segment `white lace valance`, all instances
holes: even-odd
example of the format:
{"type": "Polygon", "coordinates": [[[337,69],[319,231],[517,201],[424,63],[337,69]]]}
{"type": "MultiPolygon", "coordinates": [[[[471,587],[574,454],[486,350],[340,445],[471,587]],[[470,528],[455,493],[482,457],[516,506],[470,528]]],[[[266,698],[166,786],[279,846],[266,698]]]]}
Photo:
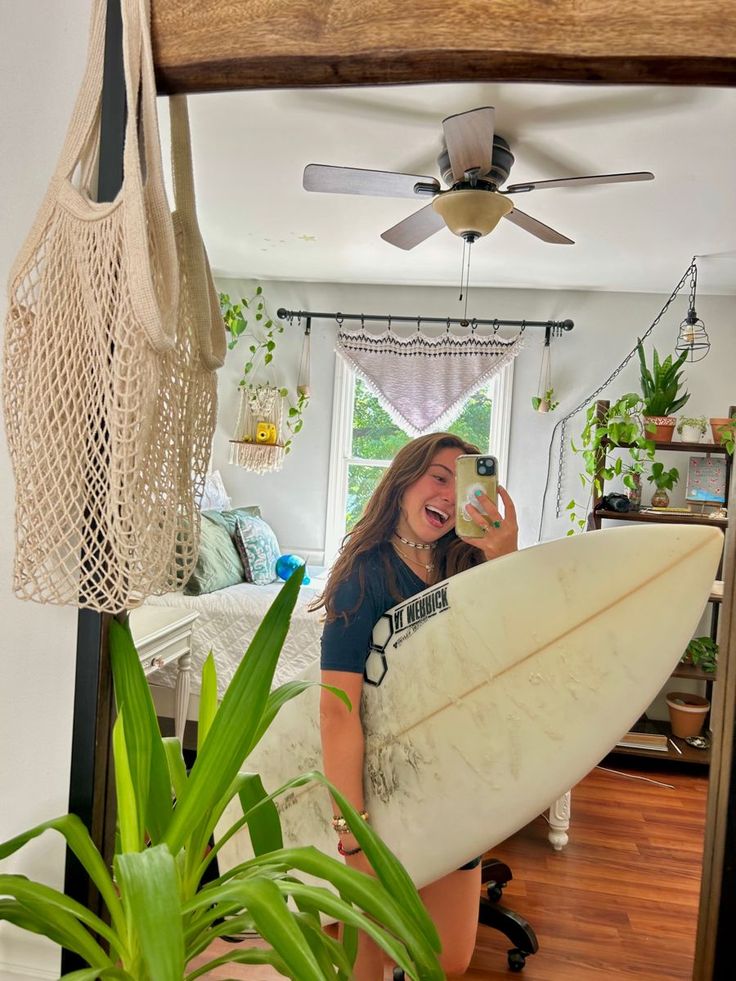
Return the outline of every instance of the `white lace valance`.
{"type": "Polygon", "coordinates": [[[391,330],[379,334],[339,329],[336,350],[372,391],[397,425],[410,435],[417,436],[446,428],[460,413],[466,400],[478,389],[487,384],[494,374],[513,359],[521,350],[521,335],[506,340],[496,334],[459,336],[448,332],[432,337],[419,330],[403,337],[391,330]]]}

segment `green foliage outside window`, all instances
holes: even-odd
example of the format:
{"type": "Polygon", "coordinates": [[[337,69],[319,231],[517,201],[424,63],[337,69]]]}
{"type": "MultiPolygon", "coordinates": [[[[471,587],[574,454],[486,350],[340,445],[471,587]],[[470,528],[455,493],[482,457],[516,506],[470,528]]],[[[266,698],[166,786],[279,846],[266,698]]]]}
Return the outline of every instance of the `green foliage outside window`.
{"type": "MultiPolygon", "coordinates": [[[[355,458],[367,461],[390,461],[402,446],[409,442],[411,437],[395,424],[376,398],[360,379],[356,378],[355,388],[351,455],[355,458]]],[[[478,446],[482,452],[488,452],[491,417],[491,401],[486,390],[479,390],[468,399],[462,412],[447,430],[461,438],[478,446]]],[[[383,474],[383,467],[368,462],[364,464],[350,463],[348,470],[348,482],[346,530],[350,531],[358,520],[364,507],[383,474]]]]}

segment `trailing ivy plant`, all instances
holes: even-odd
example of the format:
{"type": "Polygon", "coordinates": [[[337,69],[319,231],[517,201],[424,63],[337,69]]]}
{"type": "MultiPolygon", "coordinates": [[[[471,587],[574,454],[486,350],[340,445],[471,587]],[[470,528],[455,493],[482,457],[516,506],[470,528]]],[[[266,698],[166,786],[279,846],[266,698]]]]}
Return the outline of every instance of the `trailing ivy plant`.
{"type": "Polygon", "coordinates": [[[604,483],[620,476],[628,490],[635,490],[647,463],[654,459],[655,443],[646,438],[642,419],[643,403],[642,397],[635,393],[627,393],[613,403],[599,417],[596,402],[586,409],[585,423],[577,445],[571,439],[571,449],[583,457],[584,469],[580,476],[581,484],[588,493],[587,501],[582,505],[573,499],[567,504],[570,520],[574,526],[566,534],[571,535],[585,529],[587,513],[592,497],[601,495],[604,483]],[[627,456],[618,455],[609,462],[608,453],[618,447],[625,449],[627,456]]]}
{"type": "MultiPolygon", "coordinates": [[[[234,349],[242,336],[248,343],[248,358],[243,367],[243,375],[239,382],[239,388],[249,387],[253,384],[250,379],[260,365],[269,366],[273,361],[277,343],[277,335],[284,333],[283,323],[269,316],[263,289],[259,284],[250,297],[241,297],[238,302],[233,302],[229,294],[223,292],[219,293],[220,307],[229,337],[228,348],[234,349]]],[[[303,428],[303,414],[309,403],[309,393],[298,386],[292,395],[287,386],[281,386],[278,394],[287,401],[286,428],[289,434],[283,445],[286,453],[290,452],[293,439],[303,428]]]]}
{"type": "MultiPolygon", "coordinates": [[[[90,966],[64,976],[70,981],[195,981],[217,967],[231,962],[269,964],[284,976],[301,981],[347,980],[352,974],[358,930],[365,931],[410,977],[439,981],[444,977],[437,956],[440,939],[406,871],[351,805],[320,773],[303,774],[267,795],[259,776],[239,770],[283,705],[311,684],[296,680],[270,692],[274,673],[303,576],[303,567],[290,576],[265,617],[218,707],[214,662],[210,656],[203,669],[196,762],[187,773],[179,740],[160,736],[150,690],[128,628],[112,620],[109,640],[118,714],[112,734],[119,831],[112,868],[102,858],[82,821],[72,813],[44,822],[0,845],[0,860],[49,830],[60,833],[98,890],[107,910],[102,918],[58,890],[18,875],[0,874],[0,918],[77,953],[90,966]],[[310,781],[320,781],[332,795],[376,873],[373,878],[312,847],[285,848],[274,798],[310,781]],[[256,856],[204,884],[204,876],[225,838],[247,827],[256,856]],[[193,969],[190,962],[207,951],[218,937],[254,929],[266,943],[265,948],[232,950],[193,969]],[[244,816],[221,837],[217,826],[229,802],[238,796],[244,816]],[[345,924],[342,944],[329,937],[319,926],[322,913],[345,924]],[[318,878],[332,889],[301,882],[301,875],[318,878]]],[[[329,689],[348,703],[345,693],[329,689]]]]}

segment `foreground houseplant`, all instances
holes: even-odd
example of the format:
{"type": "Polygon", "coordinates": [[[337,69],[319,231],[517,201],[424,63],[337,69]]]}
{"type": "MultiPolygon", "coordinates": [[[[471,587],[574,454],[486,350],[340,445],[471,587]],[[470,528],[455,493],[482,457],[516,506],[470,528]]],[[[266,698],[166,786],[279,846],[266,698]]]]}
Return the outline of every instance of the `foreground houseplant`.
{"type": "Polygon", "coordinates": [[[150,692],[127,627],[111,622],[110,646],[118,712],[113,737],[119,832],[112,874],[77,816],[67,815],[45,822],[0,845],[2,859],[47,830],[59,831],[96,886],[108,910],[109,924],[59,891],[17,875],[0,875],[0,917],[75,952],[91,966],[65,976],[76,981],[194,981],[218,965],[233,962],[270,964],[282,975],[302,981],[349,978],[356,948],[358,928],[367,932],[409,976],[442,980],[436,932],[407,873],[371,829],[335,788],[330,789],[377,875],[374,879],[348,867],[311,847],[283,849],[278,814],[272,798],[312,779],[328,784],[319,773],[301,775],[267,796],[258,775],[238,771],[281,707],[309,685],[296,680],[270,692],[273,675],[304,572],[299,569],[284,586],[263,621],[218,708],[214,661],[208,660],[203,671],[196,763],[187,774],[178,739],[160,737],[150,692]],[[202,879],[228,832],[209,846],[224,808],[237,793],[245,814],[235,827],[247,826],[257,857],[202,885],[202,879]],[[188,971],[188,962],[208,949],[216,937],[248,929],[256,930],[270,946],[265,949],[237,950],[188,971]],[[346,923],[343,944],[335,941],[320,929],[320,913],[346,923]],[[299,882],[302,873],[322,879],[333,891],[299,882]]]}
{"type": "Polygon", "coordinates": [[[688,351],[684,351],[675,361],[670,354],[661,362],[657,350],[653,349],[651,370],[647,365],[642,341],[639,339],[637,347],[640,364],[640,377],[643,400],[643,414],[647,435],[652,439],[659,441],[671,441],[676,421],[675,413],[689,401],[689,393],[681,394],[683,384],[680,370],[687,357],[688,351]]]}

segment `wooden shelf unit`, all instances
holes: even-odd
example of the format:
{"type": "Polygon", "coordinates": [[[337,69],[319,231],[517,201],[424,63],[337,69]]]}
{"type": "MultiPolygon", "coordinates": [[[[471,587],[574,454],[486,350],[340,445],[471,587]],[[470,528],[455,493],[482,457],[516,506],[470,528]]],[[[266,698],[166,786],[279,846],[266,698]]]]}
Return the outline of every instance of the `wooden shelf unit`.
{"type": "Polygon", "coordinates": [[[644,723],[637,723],[631,731],[665,734],[672,743],[668,742],[667,751],[652,750],[629,747],[617,746],[611,751],[611,756],[616,755],[635,756],[678,763],[708,765],[710,761],[710,749],[697,749],[689,745],[682,739],[673,736],[668,721],[648,720],[644,723]],[[672,747],[673,742],[677,748],[672,747]]]}
{"type": "MultiPolygon", "coordinates": [[[[607,453],[617,449],[626,449],[632,444],[622,443],[615,446],[604,441],[599,452],[597,477],[600,481],[600,492],[593,497],[593,528],[599,531],[603,520],[642,522],[670,524],[714,525],[724,530],[728,527],[728,518],[709,518],[705,514],[649,511],[645,510],[624,512],[611,511],[595,507],[603,495],[603,482],[600,473],[605,465],[607,453]]],[[[695,749],[677,737],[673,737],[668,721],[648,720],[636,724],[632,731],[666,734],[677,748],[668,743],[667,752],[630,747],[616,746],[610,755],[629,755],[685,763],[709,764],[711,751],[695,749]]],[[[677,441],[653,441],[656,450],[694,454],[726,454],[726,506],[731,477],[732,458],[723,445],[710,442],[697,443],[677,441]]],[[[702,681],[712,685],[716,679],[716,673],[708,673],[695,666],[681,663],[673,671],[671,677],[702,681]]],[[[715,641],[717,634],[719,604],[723,598],[723,581],[717,578],[707,602],[713,604],[710,635],[715,641]]],[[[601,418],[609,407],[610,402],[602,400],[596,403],[597,417],[601,418]]],[[[736,407],[730,406],[728,416],[736,415],[736,407]]]]}

